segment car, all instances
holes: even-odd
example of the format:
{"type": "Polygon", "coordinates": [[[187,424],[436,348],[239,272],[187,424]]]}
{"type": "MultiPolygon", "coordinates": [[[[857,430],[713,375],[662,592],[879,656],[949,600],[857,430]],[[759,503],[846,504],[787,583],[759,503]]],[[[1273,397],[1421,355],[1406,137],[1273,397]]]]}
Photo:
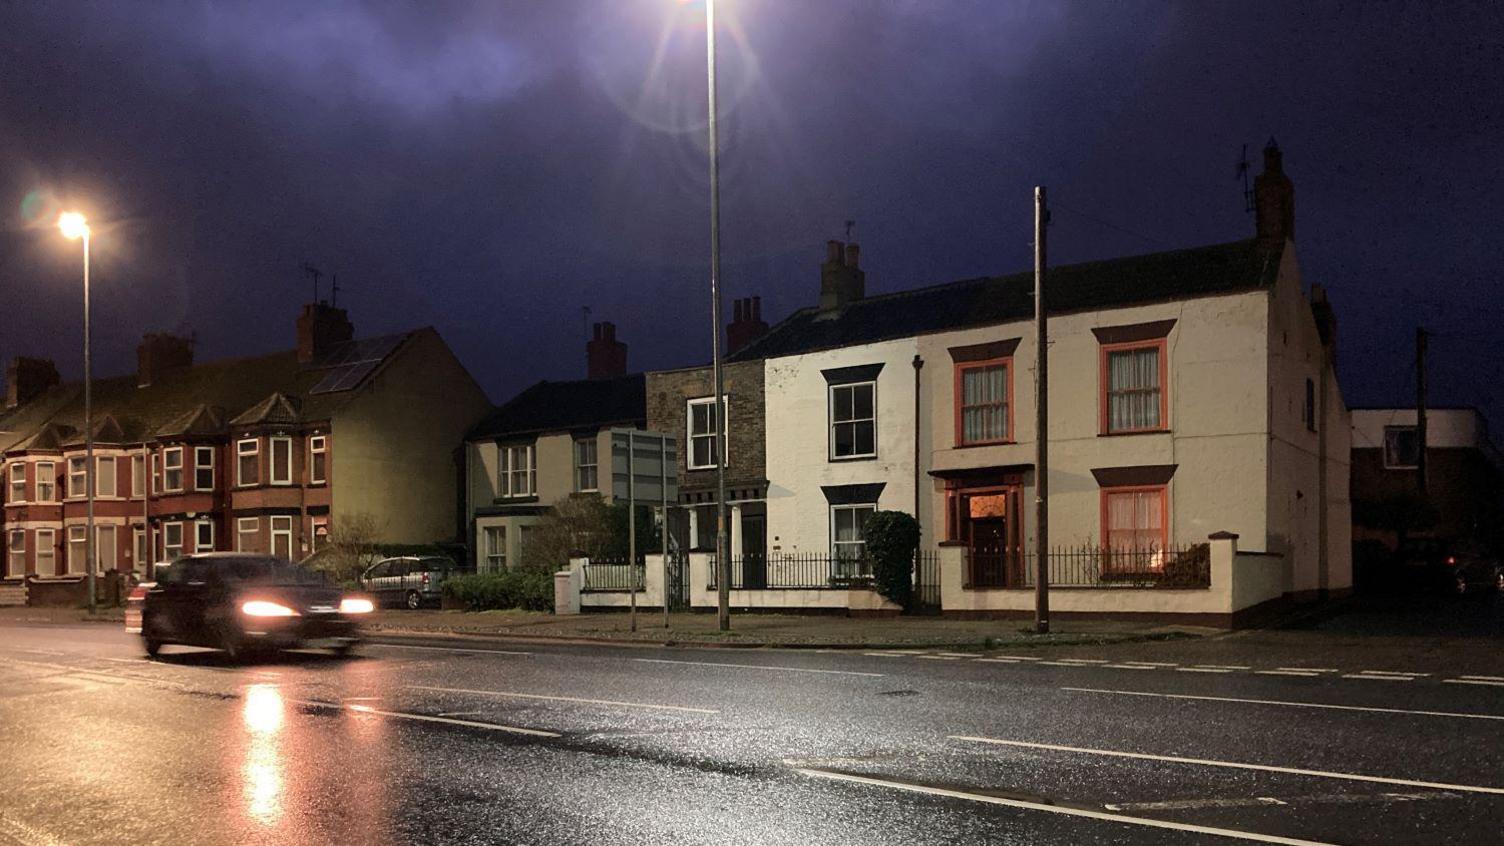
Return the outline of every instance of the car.
{"type": "Polygon", "coordinates": [[[1407,544],[1397,556],[1403,570],[1416,575],[1424,585],[1455,595],[1466,595],[1493,590],[1504,590],[1504,565],[1481,544],[1470,540],[1446,541],[1434,539],[1420,539],[1407,544]]]}
{"type": "Polygon", "coordinates": [[[206,553],[184,556],[156,569],[156,581],[139,584],[128,597],[126,616],[128,630],[137,624],[148,656],[156,656],[164,645],[177,644],[221,649],[234,661],[258,652],[314,646],[331,648],[338,655],[347,655],[362,640],[361,619],[375,608],[373,600],[329,584],[322,573],[274,556],[243,553],[206,553]]]}
{"type": "Polygon", "coordinates": [[[364,571],[360,578],[361,588],[383,604],[394,604],[415,610],[430,604],[437,604],[442,594],[442,583],[457,572],[457,564],[444,556],[402,556],[383,559],[364,571]]]}

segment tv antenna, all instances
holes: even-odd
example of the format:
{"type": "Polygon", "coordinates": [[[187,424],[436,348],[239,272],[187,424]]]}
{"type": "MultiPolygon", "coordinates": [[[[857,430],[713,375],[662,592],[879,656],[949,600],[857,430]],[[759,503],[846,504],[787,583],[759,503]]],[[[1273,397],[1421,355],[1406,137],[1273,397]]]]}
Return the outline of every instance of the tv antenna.
{"type": "Polygon", "coordinates": [[[340,288],[337,281],[337,274],[331,274],[331,306],[337,307],[337,299],[340,288]]]}
{"type": "Polygon", "coordinates": [[[854,228],[857,222],[853,220],[845,220],[845,239],[848,243],[851,241],[854,228]]]}
{"type": "Polygon", "coordinates": [[[1254,211],[1254,197],[1249,178],[1250,172],[1250,164],[1247,158],[1247,146],[1245,142],[1242,149],[1237,166],[1237,174],[1235,178],[1241,179],[1243,186],[1243,193],[1245,204],[1245,213],[1250,213],[1254,211]]]}
{"type": "Polygon", "coordinates": [[[323,272],[306,261],[300,265],[300,269],[311,278],[313,287],[313,302],[317,303],[319,300],[319,285],[323,272]]]}

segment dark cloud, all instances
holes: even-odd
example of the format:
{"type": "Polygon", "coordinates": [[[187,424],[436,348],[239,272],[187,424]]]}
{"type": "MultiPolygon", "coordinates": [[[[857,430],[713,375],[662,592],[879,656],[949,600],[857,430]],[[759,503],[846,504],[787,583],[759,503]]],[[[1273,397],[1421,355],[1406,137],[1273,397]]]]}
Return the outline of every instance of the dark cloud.
{"type": "MultiPolygon", "coordinates": [[[[135,341],[145,329],[196,330],[205,357],[288,346],[296,305],[310,295],[300,262],[334,270],[361,332],[435,324],[498,400],[534,379],[581,373],[581,306],[619,324],[636,366],[676,366],[708,356],[703,6],[678,1],[473,3],[55,3],[0,6],[0,355],[44,353],[75,374],[79,313],[74,253],[29,217],[67,201],[108,222],[97,243],[100,370],[128,370],[135,341]]],[[[1297,186],[1298,248],[1308,278],[1328,284],[1343,324],[1343,386],[1351,403],[1407,402],[1414,323],[1436,328],[1434,381],[1438,402],[1480,403],[1504,412],[1498,348],[1501,193],[1497,82],[1504,68],[1500,18],[1489,5],[1159,4],[722,0],[723,208],[727,298],[760,293],[771,317],[814,301],[820,243],[855,218],[873,291],[1028,267],[1031,186],[1046,183],[1057,206],[1052,257],[1068,261],[1228,240],[1251,234],[1233,169],[1240,148],[1277,135],[1297,186]]]]}

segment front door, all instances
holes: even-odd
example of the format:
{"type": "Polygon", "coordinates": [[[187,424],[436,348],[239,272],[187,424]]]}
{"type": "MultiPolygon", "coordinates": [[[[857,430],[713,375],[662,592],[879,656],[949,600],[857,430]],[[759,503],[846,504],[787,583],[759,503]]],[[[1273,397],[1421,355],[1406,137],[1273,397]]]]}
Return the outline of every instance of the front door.
{"type": "Polygon", "coordinates": [[[741,552],[744,584],[747,589],[762,589],[767,587],[766,547],[766,519],[764,515],[752,515],[742,514],[742,547],[741,552]]]}
{"type": "Polygon", "coordinates": [[[1007,516],[990,516],[971,519],[969,544],[973,563],[972,584],[981,587],[1002,587],[1007,585],[1007,516]]]}

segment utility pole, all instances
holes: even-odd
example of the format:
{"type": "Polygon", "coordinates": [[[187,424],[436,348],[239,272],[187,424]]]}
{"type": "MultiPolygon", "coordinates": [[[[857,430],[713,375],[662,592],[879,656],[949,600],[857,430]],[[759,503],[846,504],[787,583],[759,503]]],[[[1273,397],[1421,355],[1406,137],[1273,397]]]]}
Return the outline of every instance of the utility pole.
{"type": "Polygon", "coordinates": [[[1427,480],[1427,408],[1425,377],[1425,358],[1427,350],[1428,332],[1422,327],[1417,327],[1416,334],[1416,433],[1418,450],[1416,466],[1417,472],[1417,491],[1423,505],[1426,501],[1428,489],[1427,480]]]}
{"type": "Polygon", "coordinates": [[[1035,276],[1036,382],[1036,530],[1035,629],[1037,634],[1047,634],[1049,630],[1048,558],[1048,413],[1047,390],[1047,314],[1045,298],[1047,209],[1045,187],[1037,186],[1035,190],[1035,231],[1034,244],[1035,276]]]}
{"type": "Polygon", "coordinates": [[[721,361],[721,327],[719,198],[716,60],[714,0],[706,1],[708,91],[708,134],[709,176],[711,199],[711,265],[713,380],[715,384],[714,417],[716,425],[716,550],[718,625],[722,632],[730,629],[729,586],[731,569],[727,538],[724,462],[727,444],[727,423],[725,410],[724,376],[721,361]]]}
{"type": "Polygon", "coordinates": [[[627,434],[627,470],[629,542],[628,577],[629,581],[630,629],[634,633],[637,629],[636,599],[637,585],[637,570],[636,566],[637,556],[636,533],[635,468],[635,446],[633,433],[630,429],[627,434]]]}

